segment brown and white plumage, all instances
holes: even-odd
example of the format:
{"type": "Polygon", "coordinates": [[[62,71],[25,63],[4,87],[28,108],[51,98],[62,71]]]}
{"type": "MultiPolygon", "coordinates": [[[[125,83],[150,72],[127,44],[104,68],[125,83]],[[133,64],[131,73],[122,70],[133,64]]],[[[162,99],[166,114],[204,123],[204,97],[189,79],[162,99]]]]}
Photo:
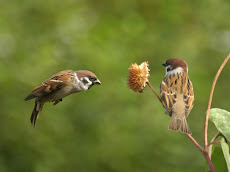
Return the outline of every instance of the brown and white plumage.
{"type": "Polygon", "coordinates": [[[186,119],[190,112],[193,107],[194,101],[194,95],[193,90],[192,83],[189,78],[188,73],[188,68],[186,62],[178,58],[172,58],[168,60],[163,64],[166,68],[166,74],[162,82],[160,87],[161,93],[161,98],[163,105],[165,108],[167,114],[172,117],[171,121],[169,125],[169,129],[176,131],[180,130],[180,131],[184,133],[191,134],[191,132],[188,126],[186,119]]]}
{"type": "Polygon", "coordinates": [[[95,84],[101,84],[94,73],[91,72],[86,70],[75,71],[69,70],[65,70],[55,74],[45,81],[40,84],[32,90],[32,91],[25,99],[25,101],[35,98],[36,98],[35,103],[34,109],[31,116],[31,123],[35,124],[38,117],[44,105],[44,103],[53,101],[55,106],[57,104],[63,100],[61,99],[71,94],[78,92],[85,91],[89,89],[95,84]]]}

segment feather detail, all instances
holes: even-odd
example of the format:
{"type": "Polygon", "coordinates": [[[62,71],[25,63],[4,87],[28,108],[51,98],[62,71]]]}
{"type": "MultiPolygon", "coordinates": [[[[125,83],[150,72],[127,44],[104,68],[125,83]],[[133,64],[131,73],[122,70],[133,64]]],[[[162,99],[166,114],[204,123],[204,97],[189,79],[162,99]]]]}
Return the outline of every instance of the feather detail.
{"type": "Polygon", "coordinates": [[[101,82],[97,79],[96,75],[89,71],[85,70],[75,71],[69,70],[65,70],[55,74],[45,81],[40,84],[32,90],[32,91],[25,99],[25,101],[35,98],[36,98],[34,108],[30,119],[32,124],[35,126],[36,121],[39,116],[39,115],[42,110],[44,103],[49,102],[54,102],[53,106],[54,105],[58,104],[65,97],[71,94],[76,93],[81,91],[85,91],[92,87],[93,85],[97,84],[101,84],[101,82]]]}
{"type": "Polygon", "coordinates": [[[33,124],[35,128],[35,125],[36,121],[40,114],[40,113],[42,110],[44,104],[40,102],[36,99],[35,101],[35,105],[30,119],[32,126],[33,124]]]}
{"type": "Polygon", "coordinates": [[[172,75],[166,75],[161,84],[160,89],[161,87],[161,91],[160,93],[162,102],[167,114],[172,117],[172,119],[169,126],[169,129],[176,131],[180,130],[182,132],[186,133],[191,134],[191,132],[188,126],[186,119],[190,112],[193,107],[194,101],[194,96],[192,84],[188,76],[188,74],[183,72],[184,73],[176,73],[172,75]]]}
{"type": "Polygon", "coordinates": [[[28,95],[25,99],[25,101],[38,97],[41,97],[54,92],[65,86],[66,82],[71,78],[73,71],[71,70],[65,70],[60,72],[56,74],[55,74],[51,77],[50,78],[43,82],[32,90],[31,94],[28,95]]]}
{"type": "Polygon", "coordinates": [[[179,131],[179,130],[183,133],[192,134],[191,131],[188,126],[186,119],[186,117],[184,116],[181,118],[176,117],[173,115],[169,125],[169,129],[175,131],[179,131]]]}

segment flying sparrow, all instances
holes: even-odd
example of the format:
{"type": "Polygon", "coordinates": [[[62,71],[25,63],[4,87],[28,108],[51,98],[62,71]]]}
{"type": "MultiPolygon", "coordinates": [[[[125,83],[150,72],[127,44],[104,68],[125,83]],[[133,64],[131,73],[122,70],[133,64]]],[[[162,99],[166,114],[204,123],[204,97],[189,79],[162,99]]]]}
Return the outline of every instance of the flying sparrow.
{"type": "Polygon", "coordinates": [[[97,76],[93,73],[89,71],[85,70],[74,71],[70,70],[65,70],[55,74],[45,81],[43,82],[32,90],[31,94],[28,95],[25,99],[25,101],[35,98],[35,105],[30,119],[32,124],[35,126],[36,120],[38,118],[41,111],[43,107],[44,103],[53,101],[55,103],[53,105],[59,104],[58,103],[63,100],[61,99],[71,94],[78,92],[85,91],[89,89],[95,84],[101,84],[101,83],[97,78],[97,76]]]}
{"type": "Polygon", "coordinates": [[[184,133],[191,134],[191,132],[188,126],[186,119],[188,116],[190,112],[193,107],[194,101],[194,95],[192,83],[188,75],[188,67],[186,62],[185,61],[178,58],[172,58],[163,63],[162,65],[166,67],[166,74],[160,86],[160,90],[161,100],[165,109],[167,114],[172,117],[171,121],[169,125],[169,129],[176,131],[180,130],[180,131],[184,133]]]}

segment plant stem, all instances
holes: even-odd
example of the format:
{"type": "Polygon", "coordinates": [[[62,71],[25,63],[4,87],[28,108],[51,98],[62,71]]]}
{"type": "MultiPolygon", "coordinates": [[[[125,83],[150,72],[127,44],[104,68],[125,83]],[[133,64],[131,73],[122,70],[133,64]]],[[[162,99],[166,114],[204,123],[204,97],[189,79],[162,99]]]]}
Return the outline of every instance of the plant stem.
{"type": "Polygon", "coordinates": [[[162,102],[160,97],[155,90],[148,81],[147,83],[148,85],[156,96],[157,96],[158,100],[162,103],[162,102]]]}
{"type": "Polygon", "coordinates": [[[207,162],[209,167],[209,171],[212,172],[216,172],[213,164],[209,156],[208,152],[204,151],[203,154],[207,162]]]}
{"type": "Polygon", "coordinates": [[[185,134],[194,144],[199,150],[203,155],[203,149],[197,142],[190,134],[186,134],[185,132],[185,134]]]}
{"type": "Polygon", "coordinates": [[[221,142],[219,141],[212,141],[206,146],[208,147],[212,146],[214,144],[221,144],[221,142]]]}
{"type": "MultiPolygon", "coordinates": [[[[220,134],[219,130],[218,132],[212,139],[210,143],[212,143],[216,140],[220,134]]],[[[211,159],[212,151],[213,144],[212,144],[208,147],[209,151],[208,150],[209,154],[209,156],[211,159]]]]}
{"type": "MultiPolygon", "coordinates": [[[[186,135],[193,143],[203,155],[207,162],[209,167],[210,172],[215,172],[215,169],[209,155],[210,149],[208,152],[207,149],[208,145],[207,136],[208,126],[209,114],[211,106],[213,95],[216,83],[221,72],[226,64],[230,58],[230,54],[229,54],[222,64],[217,72],[216,76],[215,77],[211,88],[209,100],[208,105],[205,121],[204,134],[204,150],[191,135],[187,134],[186,135]]],[[[162,103],[160,96],[159,96],[155,90],[148,81],[147,83],[148,85],[156,96],[157,96],[158,100],[162,103]]],[[[212,141],[211,143],[213,143],[212,141]]]]}
{"type": "Polygon", "coordinates": [[[211,106],[212,100],[213,95],[215,86],[217,81],[220,74],[227,62],[230,58],[230,54],[229,54],[220,67],[215,77],[212,85],[209,99],[207,111],[206,116],[205,122],[204,133],[204,148],[205,150],[208,144],[207,137],[208,126],[209,114],[211,106]]]}
{"type": "Polygon", "coordinates": [[[209,153],[203,150],[203,149],[197,142],[190,134],[185,134],[194,144],[203,155],[207,162],[210,170],[210,172],[215,172],[215,169],[210,158],[208,154],[209,153]]]}

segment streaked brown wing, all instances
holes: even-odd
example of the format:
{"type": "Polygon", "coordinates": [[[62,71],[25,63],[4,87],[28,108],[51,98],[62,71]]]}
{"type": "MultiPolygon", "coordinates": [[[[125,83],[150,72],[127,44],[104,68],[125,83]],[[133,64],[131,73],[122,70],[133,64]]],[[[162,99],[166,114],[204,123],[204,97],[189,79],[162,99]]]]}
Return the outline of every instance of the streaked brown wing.
{"type": "Polygon", "coordinates": [[[55,74],[45,81],[52,79],[56,79],[60,77],[65,76],[71,75],[73,71],[71,70],[65,70],[61,71],[55,74]]]}
{"type": "Polygon", "coordinates": [[[45,81],[43,82],[33,90],[31,94],[32,94],[36,97],[38,97],[43,96],[56,91],[57,90],[63,87],[64,85],[63,81],[45,81]]]}
{"type": "Polygon", "coordinates": [[[170,116],[172,112],[172,107],[174,103],[175,105],[177,98],[177,94],[183,94],[183,96],[185,104],[185,115],[188,116],[190,112],[193,107],[194,101],[194,95],[192,83],[189,78],[187,73],[183,73],[181,74],[177,74],[166,76],[163,80],[161,84],[161,99],[166,111],[170,116]]]}
{"type": "Polygon", "coordinates": [[[183,89],[184,87],[183,91],[185,106],[186,110],[185,115],[188,116],[190,112],[193,107],[194,103],[194,93],[192,83],[189,78],[187,74],[186,75],[185,79],[184,84],[185,82],[183,89]]]}
{"type": "Polygon", "coordinates": [[[174,104],[175,104],[177,99],[176,94],[176,88],[177,90],[176,85],[177,79],[175,75],[173,76],[169,76],[171,75],[167,76],[163,79],[163,80],[160,87],[161,92],[160,93],[162,102],[164,107],[165,107],[166,111],[166,113],[170,115],[171,117],[172,113],[172,108],[174,104]]]}
{"type": "Polygon", "coordinates": [[[70,78],[69,76],[71,75],[71,70],[65,70],[67,71],[62,71],[56,74],[55,74],[51,77],[50,78],[43,82],[32,90],[32,93],[28,96],[27,96],[25,100],[29,100],[36,97],[40,97],[54,92],[58,90],[64,86],[67,80],[71,79],[70,78]]]}

